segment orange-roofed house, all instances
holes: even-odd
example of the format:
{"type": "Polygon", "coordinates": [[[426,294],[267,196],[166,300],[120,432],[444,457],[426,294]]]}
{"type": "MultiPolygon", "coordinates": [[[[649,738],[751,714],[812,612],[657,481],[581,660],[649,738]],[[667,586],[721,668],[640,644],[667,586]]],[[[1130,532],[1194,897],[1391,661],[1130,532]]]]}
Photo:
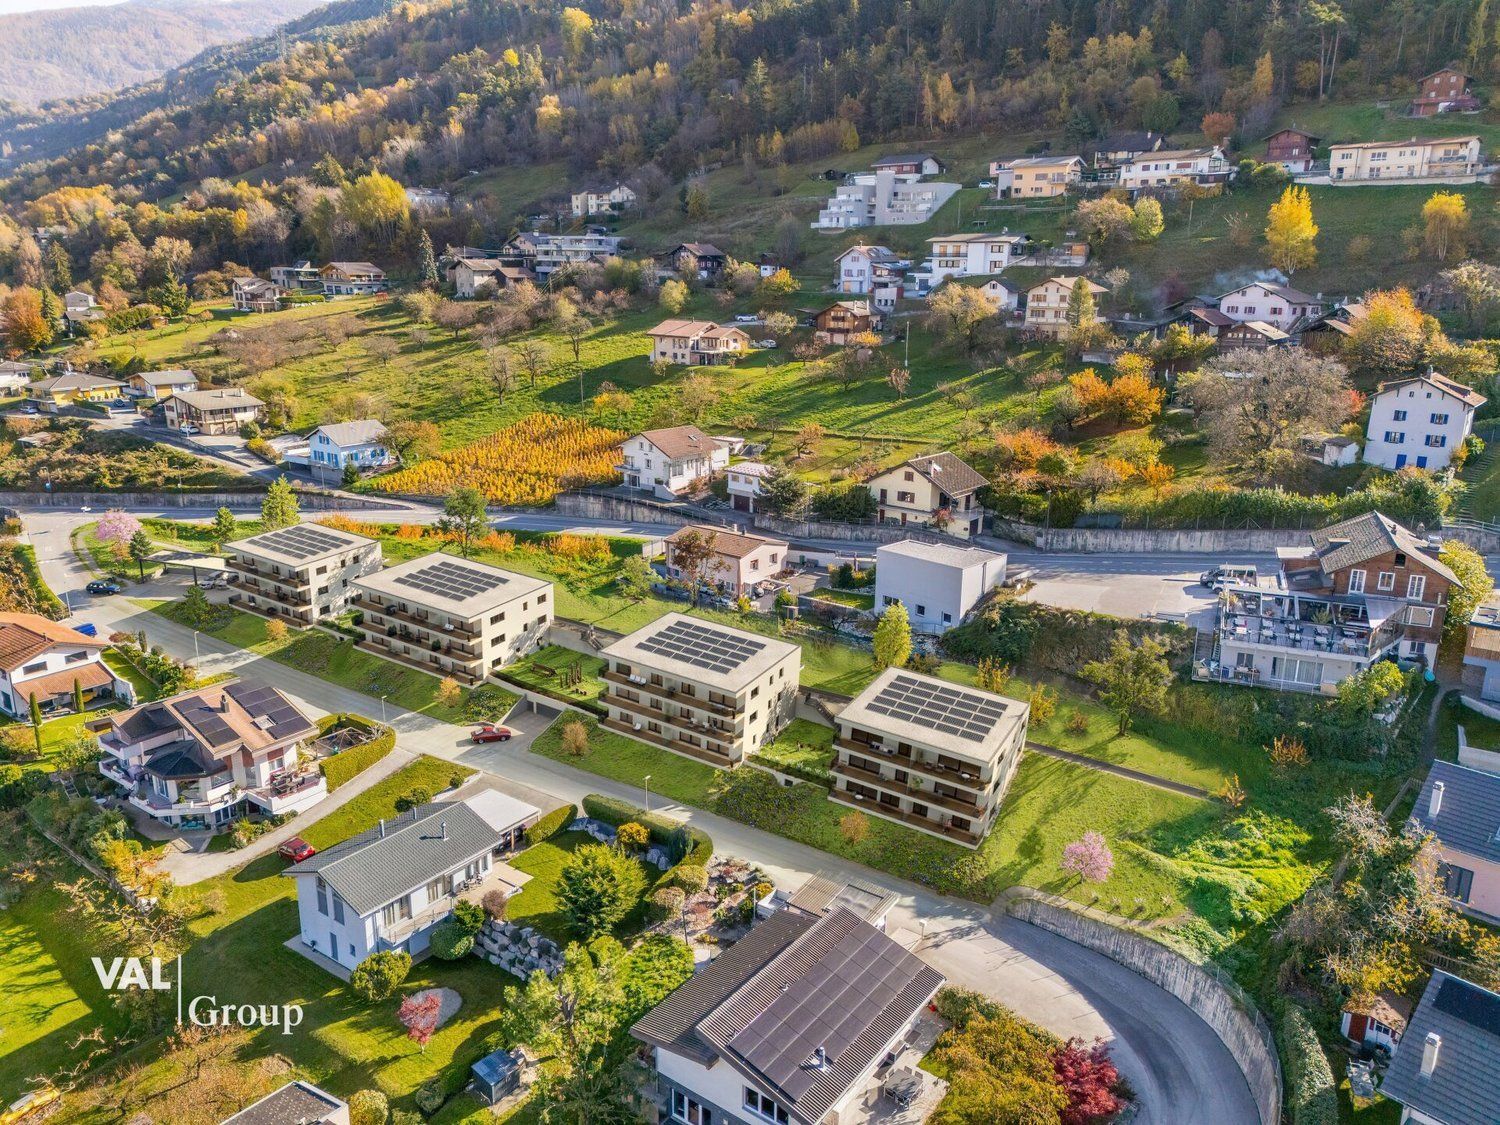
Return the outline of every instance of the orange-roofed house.
{"type": "Polygon", "coordinates": [[[82,691],[86,705],[93,700],[120,697],[132,700],[131,685],[117,677],[101,658],[107,643],[33,613],[0,613],[0,709],[15,718],[29,715],[31,697],[35,695],[44,713],[72,709],[75,682],[82,691]]]}

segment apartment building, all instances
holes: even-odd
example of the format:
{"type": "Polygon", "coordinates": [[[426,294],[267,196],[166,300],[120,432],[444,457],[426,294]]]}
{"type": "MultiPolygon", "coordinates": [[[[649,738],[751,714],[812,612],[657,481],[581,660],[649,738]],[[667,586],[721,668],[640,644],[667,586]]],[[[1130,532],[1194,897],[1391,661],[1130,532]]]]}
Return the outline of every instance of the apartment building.
{"type": "Polygon", "coordinates": [[[242,679],[195,690],[88,721],[84,727],[99,738],[101,775],[120,786],[133,807],[178,830],[217,830],[253,810],[275,815],[303,811],[327,794],[326,782],[316,764],[302,761],[301,744],[316,734],[317,726],[277,689],[242,679]]]}
{"type": "Polygon", "coordinates": [[[474,561],[436,552],[358,577],[353,584],[353,605],[361,612],[359,648],[471,686],[542,644],[553,617],[552,583],[474,561]]]}
{"type": "Polygon", "coordinates": [[[1237,168],[1226,157],[1218,145],[1188,150],[1169,150],[1146,152],[1128,158],[1120,165],[1119,178],[1120,186],[1131,191],[1150,188],[1171,188],[1189,184],[1204,186],[1227,183],[1234,178],[1237,168]]]}
{"type": "Polygon", "coordinates": [[[612,214],[633,206],[637,201],[637,193],[627,185],[617,182],[611,186],[599,186],[571,193],[571,211],[575,218],[612,214]]]}
{"type": "Polygon", "coordinates": [[[303,626],[344,611],[353,596],[352,582],[360,576],[380,569],[381,563],[380,543],[367,537],[321,525],[300,525],[268,532],[226,545],[229,578],[239,586],[229,599],[234,606],[268,617],[283,617],[303,626]]]}
{"type": "Polygon", "coordinates": [[[602,701],[609,708],[605,726],[685,756],[727,768],[739,765],[745,757],[773,739],[792,717],[801,666],[801,647],[789,642],[712,623],[673,612],[605,648],[607,692],[602,701]]]}
{"type": "MultiPolygon", "coordinates": [[[[1068,327],[1067,315],[1077,277],[1058,276],[1047,279],[1028,288],[1024,323],[1026,330],[1053,337],[1060,336],[1068,327]]],[[[1097,300],[1108,292],[1107,288],[1085,279],[1085,284],[1097,300]]]]}
{"type": "Polygon", "coordinates": [[[1224,294],[1217,299],[1218,311],[1231,320],[1238,322],[1261,322],[1289,332],[1322,316],[1328,306],[1321,294],[1311,295],[1290,286],[1271,282],[1252,282],[1224,294]]]}
{"type": "Polygon", "coordinates": [[[920,224],[930,219],[960,188],[960,184],[922,180],[915,175],[883,169],[847,177],[811,225],[817,230],[841,230],[875,226],[920,224]]]}
{"type": "Polygon", "coordinates": [[[605,260],[618,254],[623,240],[618,237],[595,234],[550,234],[532,231],[518,235],[505,245],[501,253],[508,261],[514,259],[518,264],[530,269],[543,280],[552,272],[566,265],[605,260]]]}
{"type": "Polygon", "coordinates": [[[1011,198],[1051,198],[1062,195],[1081,182],[1084,166],[1082,158],[1076,155],[1059,155],[1016,158],[992,162],[990,166],[994,184],[995,199],[1000,200],[1011,198]]]}
{"type": "Polygon", "coordinates": [[[950,278],[985,276],[998,274],[1026,254],[1030,242],[1025,234],[1002,232],[998,234],[961,234],[936,237],[927,240],[930,247],[928,256],[910,276],[920,292],[929,292],[950,278]]]}
{"type": "Polygon", "coordinates": [[[189,433],[195,432],[208,435],[236,435],[243,425],[264,420],[264,403],[240,387],[176,391],[163,402],[166,425],[171,429],[189,433]]]}
{"type": "Polygon", "coordinates": [[[1450,589],[1459,579],[1437,556],[1437,546],[1375,511],[1311,533],[1308,547],[1280,549],[1280,572],[1256,582],[1233,585],[1222,592],[1216,631],[1205,638],[1212,650],[1195,653],[1194,678],[1332,695],[1343,680],[1384,659],[1435,661],[1450,589]]]}
{"type": "Polygon", "coordinates": [[[1488,401],[1486,397],[1468,386],[1429,370],[1426,374],[1380,384],[1371,401],[1364,461],[1395,471],[1409,465],[1435,471],[1447,468],[1455,454],[1471,436],[1476,411],[1488,401]]]}
{"type": "Polygon", "coordinates": [[[334,261],[326,264],[318,272],[325,296],[353,296],[370,295],[384,292],[390,287],[385,271],[372,263],[364,261],[334,261]]]}
{"type": "Polygon", "coordinates": [[[837,716],[834,800],[969,847],[978,847],[991,826],[1024,749],[1030,709],[1027,703],[898,668],[888,668],[837,716]]]}
{"type": "Polygon", "coordinates": [[[986,478],[950,451],[913,458],[872,478],[867,485],[877,504],[877,516],[880,522],[917,526],[931,526],[960,538],[967,538],[980,533],[984,512],[977,496],[977,491],[988,483],[986,478]]]}
{"type": "Polygon", "coordinates": [[[1445,138],[1411,138],[1401,141],[1380,141],[1331,145],[1330,153],[1330,175],[1332,182],[1354,182],[1416,180],[1475,175],[1482,164],[1479,136],[1472,136],[1445,138]]]}

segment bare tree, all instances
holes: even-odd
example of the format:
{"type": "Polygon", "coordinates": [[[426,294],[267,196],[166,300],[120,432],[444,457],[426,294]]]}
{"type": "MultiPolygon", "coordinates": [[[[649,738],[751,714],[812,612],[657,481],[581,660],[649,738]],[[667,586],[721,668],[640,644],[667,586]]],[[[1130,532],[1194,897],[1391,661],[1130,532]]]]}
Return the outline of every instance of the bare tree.
{"type": "Polygon", "coordinates": [[[1209,438],[1211,451],[1220,464],[1241,464],[1266,451],[1294,449],[1297,439],[1310,432],[1335,428],[1348,416],[1352,403],[1346,369],[1340,362],[1298,349],[1236,350],[1214,358],[1194,377],[1184,380],[1184,393],[1200,417],[1209,438]]]}
{"type": "Polygon", "coordinates": [[[512,347],[512,351],[519,368],[526,373],[529,381],[529,387],[534,389],[539,378],[548,370],[552,362],[551,350],[547,345],[535,338],[525,338],[517,341],[512,347]]]}
{"type": "Polygon", "coordinates": [[[509,348],[501,345],[488,348],[485,354],[487,369],[490,381],[496,392],[498,401],[503,404],[506,394],[513,390],[517,382],[516,367],[516,359],[509,348]]]}

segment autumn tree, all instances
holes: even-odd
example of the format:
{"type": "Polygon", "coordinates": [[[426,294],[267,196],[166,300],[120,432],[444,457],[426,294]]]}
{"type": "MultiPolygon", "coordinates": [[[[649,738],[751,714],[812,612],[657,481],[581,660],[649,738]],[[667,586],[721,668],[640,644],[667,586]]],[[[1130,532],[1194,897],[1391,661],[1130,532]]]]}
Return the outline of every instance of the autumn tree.
{"type": "Polygon", "coordinates": [[[893,667],[904,667],[911,653],[911,632],[908,614],[903,604],[897,600],[884,609],[878,621],[872,639],[872,652],[874,665],[877,670],[893,667]]]}
{"type": "Polygon", "coordinates": [[[441,447],[441,432],[434,422],[405,420],[390,423],[379,438],[380,443],[396,455],[402,465],[409,465],[435,456],[441,447]]]}
{"type": "Polygon", "coordinates": [[[1086,199],[1080,202],[1075,210],[1074,223],[1095,249],[1101,249],[1126,240],[1131,236],[1134,215],[1130,206],[1112,194],[1093,199],[1086,199]]]}
{"type": "Polygon", "coordinates": [[[1461,647],[1468,623],[1477,607],[1485,601],[1494,588],[1494,581],[1488,571],[1483,557],[1471,547],[1457,539],[1446,539],[1440,551],[1439,558],[1458,578],[1458,583],[1449,589],[1448,604],[1443,625],[1443,642],[1461,647]]]}
{"type": "Polygon", "coordinates": [[[979,289],[950,282],[941,287],[929,300],[928,323],[949,345],[961,347],[966,355],[972,355],[978,349],[984,327],[998,313],[998,306],[979,289]]]}
{"type": "Polygon", "coordinates": [[[1457,306],[1469,331],[1475,334],[1483,332],[1490,318],[1500,306],[1500,268],[1488,263],[1471,260],[1441,272],[1436,279],[1436,286],[1439,292],[1450,298],[1457,306]]]}
{"type": "Polygon", "coordinates": [[[1200,131],[1210,145],[1225,146],[1237,127],[1233,114],[1220,111],[1206,113],[1200,123],[1200,131]]]}
{"type": "Polygon", "coordinates": [[[1131,220],[1131,234],[1135,241],[1143,243],[1153,242],[1164,232],[1165,222],[1162,207],[1158,200],[1150,196],[1142,196],[1133,204],[1131,220]]]}
{"type": "Polygon", "coordinates": [[[1411,294],[1403,288],[1370,293],[1365,300],[1366,315],[1354,322],[1345,340],[1344,354],[1355,369],[1387,375],[1409,371],[1421,362],[1438,331],[1436,324],[1416,308],[1411,294]]]}
{"type": "Polygon", "coordinates": [[[1280,348],[1255,351],[1237,351],[1210,360],[1200,372],[1181,381],[1181,391],[1198,415],[1201,428],[1208,434],[1210,453],[1218,464],[1244,464],[1260,450],[1292,450],[1302,435],[1338,425],[1349,415],[1350,385],[1343,363],[1302,350],[1280,348]]]}
{"type": "Polygon", "coordinates": [[[658,293],[658,303],[663,310],[673,315],[680,313],[687,303],[690,295],[687,285],[682,281],[675,279],[669,279],[662,284],[658,293]]]}
{"type": "Polygon", "coordinates": [[[1470,220],[1464,196],[1457,192],[1434,192],[1422,207],[1423,237],[1426,250],[1442,263],[1450,256],[1462,256],[1467,249],[1470,237],[1470,220]]]}
{"type": "Polygon", "coordinates": [[[52,343],[56,327],[43,315],[41,291],[28,286],[21,286],[7,293],[0,305],[0,322],[4,328],[6,340],[11,347],[24,352],[40,349],[52,343]]]}
{"type": "Polygon", "coordinates": [[[1278,201],[1269,209],[1265,237],[1268,258],[1272,265],[1290,276],[1298,269],[1312,267],[1316,261],[1316,237],[1319,229],[1313,218],[1310,196],[1305,187],[1288,186],[1278,201]]]}
{"type": "Polygon", "coordinates": [[[1083,677],[1098,685],[1100,699],[1117,717],[1119,734],[1125,734],[1138,715],[1158,713],[1165,704],[1167,690],[1171,683],[1172,673],[1167,658],[1167,642],[1159,637],[1145,636],[1134,641],[1125,629],[1115,631],[1106,659],[1088,663],[1082,669],[1083,677]]]}
{"type": "Polygon", "coordinates": [[[397,230],[409,220],[409,206],[403,186],[392,178],[377,171],[362,176],[346,185],[340,193],[340,211],[349,222],[364,233],[374,244],[388,246],[394,241],[397,230]]]}

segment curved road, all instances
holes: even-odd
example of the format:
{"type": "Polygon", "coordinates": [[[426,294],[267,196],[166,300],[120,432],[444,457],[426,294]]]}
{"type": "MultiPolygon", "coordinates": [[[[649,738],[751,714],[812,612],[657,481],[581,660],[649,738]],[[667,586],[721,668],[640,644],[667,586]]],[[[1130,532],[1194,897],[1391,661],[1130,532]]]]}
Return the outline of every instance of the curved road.
{"type": "MultiPolygon", "coordinates": [[[[857,876],[884,885],[901,896],[887,923],[891,935],[943,972],[952,983],[982,991],[1062,1037],[1103,1037],[1110,1042],[1116,1063],[1141,1098],[1140,1121],[1163,1125],[1251,1125],[1259,1116],[1242,1074],[1217,1036],[1184,1004],[1142,977],[1108,959],[1049,932],[968,902],[943,896],[783,838],[690,807],[666,805],[673,815],[703,826],[723,852],[754,858],[781,887],[796,888],[814,874],[857,876]]],[[[402,751],[435,754],[483,770],[495,787],[523,797],[578,801],[587,792],[601,792],[640,802],[641,792],[526,752],[526,740],[474,748],[465,741],[465,730],[420,714],[389,709],[402,751]]],[[[90,575],[70,550],[69,532],[96,515],[52,510],[25,516],[47,582],[103,630],[147,628],[152,640],[177,657],[194,657],[193,631],[138,609],[124,598],[90,600],[82,590],[90,575]]],[[[200,635],[196,640],[205,672],[235,671],[277,686],[316,714],[338,710],[380,715],[381,702],[200,635]]],[[[184,883],[209,877],[248,858],[243,852],[174,856],[173,874],[184,883]]],[[[1088,570],[1104,586],[1110,582],[1105,570],[1088,570]]],[[[259,843],[265,850],[280,839],[272,833],[259,843]]],[[[1098,560],[1118,568],[1125,561],[1116,556],[1098,560]]]]}

